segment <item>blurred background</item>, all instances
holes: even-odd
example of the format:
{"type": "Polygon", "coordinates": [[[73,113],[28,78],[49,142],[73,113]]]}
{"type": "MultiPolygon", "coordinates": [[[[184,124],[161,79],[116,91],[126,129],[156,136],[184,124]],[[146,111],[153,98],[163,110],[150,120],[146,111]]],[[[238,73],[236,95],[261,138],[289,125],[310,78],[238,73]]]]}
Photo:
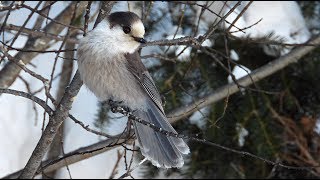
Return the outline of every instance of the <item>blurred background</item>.
{"type": "MultiPolygon", "coordinates": [[[[170,2],[148,1],[119,1],[114,4],[111,11],[132,11],[140,16],[146,28],[146,40],[151,42],[141,49],[142,61],[149,70],[165,101],[165,110],[177,132],[190,136],[196,136],[232,149],[251,153],[264,159],[290,166],[305,167],[320,166],[320,75],[320,45],[308,45],[308,39],[319,37],[320,27],[320,1],[292,1],[178,1],[170,2]],[[289,58],[290,54],[298,48],[305,48],[313,46],[313,50],[296,59],[293,64],[269,68],[269,74],[242,87],[238,80],[243,77],[248,78],[254,72],[261,72],[263,68],[282,58],[289,58]],[[191,104],[195,105],[199,99],[207,101],[205,106],[200,104],[191,110],[184,109],[184,115],[176,116],[178,110],[191,104]],[[219,99],[208,100],[218,92],[225,92],[219,99]],[[182,45],[172,45],[171,41],[179,38],[182,45]],[[191,41],[185,41],[188,37],[199,42],[199,46],[194,45],[191,41]],[[236,90],[229,92],[228,87],[233,83],[236,90]]],[[[76,51],[78,40],[83,37],[84,32],[91,30],[99,11],[101,2],[89,2],[47,1],[0,1],[0,39],[1,43],[0,56],[0,88],[18,90],[40,98],[54,110],[77,69],[76,60],[76,51]]],[[[185,165],[179,169],[159,169],[151,165],[149,161],[137,166],[143,158],[135,144],[131,143],[115,146],[107,144],[110,149],[97,153],[79,153],[80,159],[73,161],[65,160],[61,166],[41,171],[36,178],[119,178],[131,168],[136,168],[125,178],[320,178],[320,168],[291,169],[270,164],[262,160],[194,141],[186,140],[191,149],[191,153],[185,156],[185,165]]],[[[0,177],[4,177],[22,169],[28,160],[50,118],[46,111],[34,101],[0,91],[0,177]]],[[[74,101],[70,114],[83,123],[83,127],[73,121],[69,117],[62,125],[44,160],[65,157],[69,153],[109,139],[101,134],[116,135],[122,132],[127,124],[127,118],[120,114],[114,114],[83,85],[74,101]],[[84,128],[87,127],[101,133],[93,133],[84,128]]]]}

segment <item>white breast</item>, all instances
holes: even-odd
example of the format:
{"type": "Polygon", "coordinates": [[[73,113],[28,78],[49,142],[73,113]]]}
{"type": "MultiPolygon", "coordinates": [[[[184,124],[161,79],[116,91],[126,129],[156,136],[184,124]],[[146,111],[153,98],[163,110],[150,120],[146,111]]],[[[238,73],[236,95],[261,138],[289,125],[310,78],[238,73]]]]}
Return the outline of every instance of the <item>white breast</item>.
{"type": "Polygon", "coordinates": [[[81,40],[79,45],[77,54],[78,56],[78,61],[79,71],[82,79],[84,83],[98,98],[102,100],[106,100],[111,99],[115,101],[123,101],[123,104],[133,109],[144,108],[145,106],[145,94],[135,78],[128,70],[126,67],[126,60],[123,53],[119,53],[114,45],[109,43],[105,40],[97,38],[93,32],[86,37],[81,40]]]}

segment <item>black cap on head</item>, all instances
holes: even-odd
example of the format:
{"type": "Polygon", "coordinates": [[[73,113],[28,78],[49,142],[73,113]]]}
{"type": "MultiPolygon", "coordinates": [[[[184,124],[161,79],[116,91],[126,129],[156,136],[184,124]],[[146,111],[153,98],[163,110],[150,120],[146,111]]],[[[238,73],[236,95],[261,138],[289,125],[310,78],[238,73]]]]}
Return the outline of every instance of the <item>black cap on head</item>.
{"type": "Polygon", "coordinates": [[[139,16],[132,12],[126,11],[128,12],[115,12],[109,15],[108,18],[108,19],[110,23],[111,27],[118,24],[118,25],[130,27],[134,22],[141,21],[139,17],[139,16]]]}
{"type": "Polygon", "coordinates": [[[114,28],[113,27],[118,25],[121,26],[124,33],[130,35],[133,39],[134,40],[140,43],[146,43],[146,39],[145,41],[143,38],[145,31],[144,27],[139,16],[132,12],[130,12],[126,11],[128,12],[115,12],[111,14],[108,16],[108,20],[110,24],[110,28],[114,28]]]}

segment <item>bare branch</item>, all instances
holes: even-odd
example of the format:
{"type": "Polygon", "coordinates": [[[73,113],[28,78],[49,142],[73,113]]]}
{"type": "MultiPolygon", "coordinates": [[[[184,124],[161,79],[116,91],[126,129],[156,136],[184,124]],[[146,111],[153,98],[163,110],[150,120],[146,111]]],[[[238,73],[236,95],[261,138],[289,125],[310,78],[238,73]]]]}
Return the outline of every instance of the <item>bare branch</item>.
{"type": "MultiPolygon", "coordinates": [[[[34,12],[33,10],[28,16],[27,18],[23,24],[15,35],[12,41],[11,42],[10,46],[12,46],[19,36],[21,32],[21,29],[24,28],[31,18],[33,16],[34,12]]],[[[34,9],[37,10],[37,8],[41,5],[42,1],[39,1],[34,9]]],[[[24,5],[23,3],[22,6],[24,5]]]]}
{"type": "MultiPolygon", "coordinates": [[[[31,100],[39,105],[51,116],[53,113],[54,112],[50,106],[43,100],[29,93],[24,92],[11,89],[6,89],[0,88],[0,93],[2,93],[9,94],[26,98],[30,100],[31,100]]],[[[83,128],[89,132],[94,133],[94,134],[108,138],[112,138],[116,137],[105,133],[96,131],[96,130],[89,128],[89,126],[76,119],[72,114],[69,114],[69,118],[75,122],[75,123],[80,125],[83,128]]]]}
{"type": "Polygon", "coordinates": [[[38,11],[38,10],[31,7],[27,5],[23,4],[22,5],[23,7],[30,10],[30,11],[35,12],[36,12],[43,17],[47,18],[48,19],[57,24],[62,25],[62,26],[71,28],[76,29],[80,29],[82,28],[78,27],[67,24],[69,22],[65,23],[61,22],[57,20],[53,19],[49,17],[45,14],[40,11],[38,11]]]}
{"type": "Polygon", "coordinates": [[[221,24],[223,22],[224,22],[227,17],[242,3],[240,1],[238,2],[233,6],[235,7],[232,7],[228,13],[220,19],[217,23],[212,25],[208,30],[202,37],[202,40],[200,40],[200,44],[201,44],[216,30],[217,26],[221,24]]]}
{"type": "MultiPolygon", "coordinates": [[[[83,83],[81,79],[78,71],[77,71],[71,83],[67,88],[64,95],[61,100],[61,101],[56,110],[50,118],[49,122],[40,139],[27,164],[19,177],[20,178],[33,178],[36,172],[40,165],[41,161],[43,158],[53,140],[54,136],[56,135],[57,131],[62,123],[68,116],[74,99],[83,83]]],[[[103,3],[102,9],[99,14],[95,24],[97,24],[97,20],[102,20],[98,18],[108,15],[114,3],[103,3]]],[[[84,11],[86,6],[84,6],[84,11]]]]}
{"type": "Polygon", "coordinates": [[[20,91],[10,89],[6,89],[0,88],[0,93],[12,94],[13,95],[22,97],[32,100],[32,101],[37,103],[39,105],[44,109],[45,109],[48,114],[51,115],[52,115],[53,112],[50,106],[49,106],[41,99],[28,93],[27,93],[20,91]]]}
{"type": "MultiPolygon", "coordinates": [[[[54,105],[57,107],[55,111],[45,102],[31,94],[7,89],[15,80],[22,69],[43,81],[45,88],[48,80],[30,70],[25,67],[37,54],[45,51],[49,46],[49,42],[53,39],[58,40],[63,42],[59,50],[55,50],[57,60],[62,49],[63,44],[69,40],[68,35],[62,37],[58,35],[65,27],[69,27],[68,32],[73,26],[68,24],[70,20],[71,13],[76,11],[72,2],[67,13],[64,11],[56,18],[47,25],[44,32],[28,29],[23,26],[11,28],[16,31],[15,38],[25,32],[28,36],[28,40],[24,48],[18,49],[18,54],[14,57],[8,55],[8,50],[15,49],[12,45],[13,43],[9,46],[4,43],[5,47],[3,51],[6,57],[10,57],[9,62],[0,72],[0,93],[8,93],[28,98],[42,106],[49,115],[50,120],[27,164],[24,169],[6,177],[32,178],[36,175],[42,172],[46,173],[51,172],[66,165],[74,163],[106,151],[109,147],[111,149],[120,144],[124,143],[128,140],[133,141],[133,137],[112,137],[107,134],[92,130],[81,122],[77,120],[69,113],[74,99],[83,83],[77,71],[71,83],[64,92],[60,90],[61,102],[59,97],[57,101],[53,100],[54,105]],[[86,151],[82,148],[67,154],[60,158],[50,161],[41,162],[48,149],[62,124],[68,116],[88,131],[111,139],[105,140],[109,144],[97,145],[93,150],[86,146],[86,151]],[[44,167],[39,168],[40,163],[44,163],[44,167]],[[46,36],[47,31],[50,36],[46,36]]],[[[233,75],[235,82],[225,85],[209,95],[177,109],[168,114],[170,116],[169,120],[173,123],[186,117],[201,108],[209,105],[227,97],[225,108],[227,107],[228,99],[230,95],[239,91],[240,87],[246,87],[280,70],[297,61],[302,57],[316,48],[320,43],[320,37],[317,37],[307,43],[312,46],[299,47],[287,55],[277,59],[264,66],[257,69],[250,74],[236,81],[233,75]]],[[[140,47],[151,46],[185,45],[193,47],[206,53],[204,48],[201,45],[215,30],[218,24],[222,22],[239,4],[237,4],[226,16],[222,17],[218,23],[212,25],[204,36],[197,38],[191,36],[177,39],[152,41],[140,47]]],[[[148,126],[161,133],[171,136],[185,138],[223,149],[231,152],[256,158],[275,166],[281,166],[290,169],[305,169],[300,167],[288,166],[268,160],[245,151],[240,151],[223,146],[203,139],[167,132],[151,124],[146,123],[142,120],[123,111],[130,119],[135,120],[148,126]]],[[[94,27],[109,13],[115,1],[109,2],[102,2],[100,12],[96,20],[94,27]]],[[[88,3],[77,10],[86,10],[84,29],[84,35],[86,34],[89,20],[91,3],[88,3]]],[[[51,3],[41,10],[23,5],[23,7],[39,14],[43,18],[50,19],[44,11],[54,3],[51,3]]],[[[152,54],[143,58],[155,57],[173,61],[172,59],[154,54],[152,54]]],[[[1,28],[8,29],[9,26],[4,23],[1,28]]],[[[229,69],[224,67],[231,75],[229,62],[229,69]]],[[[131,171],[127,171],[125,176],[129,176],[131,171]]],[[[11,6],[7,11],[14,10],[11,6]]],[[[142,14],[145,14],[145,8],[143,8],[142,14]]],[[[70,72],[68,72],[69,76],[68,83],[70,80],[70,72]]],[[[54,79],[52,71],[51,80],[54,79]]],[[[223,63],[217,61],[223,67],[223,63]]],[[[234,25],[235,20],[229,28],[234,25]]],[[[75,43],[79,42],[74,38],[75,43]]],[[[229,53],[229,48],[225,50],[229,53]]],[[[51,97],[49,93],[46,97],[51,97]]],[[[206,54],[210,55],[209,50],[206,54]]],[[[68,57],[70,60],[74,57],[68,57]]]]}
{"type": "MultiPolygon", "coordinates": [[[[43,167],[37,170],[36,175],[40,174],[43,170],[44,173],[48,173],[61,168],[65,166],[65,161],[69,165],[89,158],[98,155],[102,153],[113,149],[119,146],[123,143],[131,144],[133,141],[133,139],[128,139],[126,134],[119,137],[120,135],[117,136],[103,141],[84,147],[78,149],[68,153],[64,156],[60,158],[52,160],[47,160],[43,162],[42,161],[43,167]]],[[[21,174],[22,170],[20,170],[4,177],[2,178],[4,179],[15,179],[21,174]]]]}
{"type": "Polygon", "coordinates": [[[144,120],[139,117],[136,116],[129,111],[127,111],[125,107],[119,106],[113,102],[114,101],[109,100],[109,104],[111,107],[112,112],[116,113],[120,113],[126,116],[131,120],[135,121],[153,129],[155,131],[164,135],[168,137],[173,137],[185,139],[202,143],[212,146],[238,154],[245,155],[249,157],[261,160],[271,165],[283,167],[289,169],[304,170],[308,170],[311,168],[315,168],[320,167],[318,164],[314,166],[308,166],[302,167],[290,166],[286,165],[266,159],[251,153],[230,148],[204,139],[200,139],[200,138],[176,133],[171,131],[168,131],[158,127],[154,124],[144,120]]]}
{"type": "MultiPolygon", "coordinates": [[[[9,62],[1,69],[0,74],[0,87],[4,88],[9,87],[13,83],[20,72],[21,68],[17,67],[14,63],[10,62],[9,62]]],[[[35,38],[29,38],[25,45],[24,49],[43,50],[47,49],[48,43],[53,39],[46,37],[39,37],[35,38]]],[[[74,6],[76,2],[73,2],[54,19],[58,21],[65,23],[69,23],[73,11],[75,7],[76,6],[74,6]]],[[[14,56],[16,60],[17,59],[21,60],[24,64],[27,64],[31,62],[31,60],[39,53],[29,53],[19,52],[14,56]]],[[[66,27],[53,22],[50,22],[45,28],[45,32],[56,34],[58,34],[66,27]]],[[[78,8],[77,13],[77,17],[84,11],[85,7],[84,5],[80,5],[78,8]]],[[[82,4],[83,2],[79,3],[82,4]]]]}
{"type": "Polygon", "coordinates": [[[191,36],[185,36],[187,37],[178,38],[170,40],[160,40],[148,42],[146,44],[142,44],[141,47],[150,46],[160,46],[177,45],[186,45],[191,44],[196,45],[200,45],[200,42],[199,44],[198,39],[191,36]]]}
{"type": "Polygon", "coordinates": [[[118,172],[117,170],[120,160],[124,153],[121,153],[119,149],[117,152],[117,160],[111,173],[108,179],[113,179],[118,172]]]}
{"type": "MultiPolygon", "coordinates": [[[[44,32],[40,30],[35,30],[26,28],[22,28],[22,27],[11,24],[8,24],[3,26],[3,28],[7,30],[19,31],[20,28],[23,36],[24,34],[28,35],[30,37],[45,37],[57,40],[58,41],[63,41],[65,37],[61,36],[47,32],[44,32]]],[[[68,38],[67,41],[73,43],[78,43],[78,40],[76,39],[68,38]]]]}
{"type": "MultiPolygon", "coordinates": [[[[59,83],[57,95],[57,101],[58,103],[61,99],[64,93],[65,88],[67,87],[71,79],[72,75],[73,65],[73,61],[63,61],[63,63],[59,83]]],[[[64,153],[63,149],[64,126],[65,128],[64,122],[60,127],[50,147],[50,149],[47,154],[47,158],[49,159],[53,159],[59,157],[60,153],[60,152],[64,153]]],[[[73,58],[75,54],[75,51],[68,51],[63,54],[67,58],[73,58]]],[[[76,48],[74,43],[69,43],[67,42],[64,48],[67,49],[72,49],[76,48]]],[[[46,174],[50,177],[55,177],[57,172],[55,171],[46,174]]],[[[61,50],[63,45],[67,38],[70,32],[69,28],[65,39],[61,45],[59,50],[61,50]]],[[[54,78],[53,79],[54,68],[53,68],[51,76],[51,81],[49,82],[52,82],[54,78]]],[[[70,24],[74,25],[74,18],[76,17],[72,17],[70,24]]],[[[56,63],[59,55],[58,53],[55,59],[56,63]]],[[[75,34],[71,34],[70,37],[75,37],[75,34]]],[[[67,166],[68,171],[71,178],[71,174],[67,166]]]]}
{"type": "Polygon", "coordinates": [[[233,25],[237,22],[235,21],[239,21],[238,20],[244,13],[252,3],[254,1],[250,1],[244,8],[237,17],[236,17],[227,30],[227,31],[231,31],[229,30],[233,27],[231,26],[235,26],[233,25]]]}
{"type": "Polygon", "coordinates": [[[23,6],[20,5],[22,5],[22,1],[15,1],[17,2],[13,1],[9,6],[4,6],[0,7],[0,12],[6,11],[10,11],[14,10],[19,9],[23,6]]]}
{"type": "Polygon", "coordinates": [[[113,6],[116,2],[117,1],[102,1],[101,3],[101,7],[99,13],[95,22],[94,27],[95,28],[98,24],[99,23],[109,14],[113,6]]]}
{"type": "Polygon", "coordinates": [[[82,81],[81,81],[79,72],[77,71],[73,79],[73,80],[66,90],[66,91],[61,101],[56,110],[51,117],[50,116],[49,122],[44,131],[36,147],[26,165],[19,178],[29,178],[27,179],[33,178],[44,156],[53,140],[54,137],[63,121],[68,117],[68,113],[71,108],[74,99],[80,89],[82,85],[82,81]]]}
{"type": "MultiPolygon", "coordinates": [[[[308,44],[312,44],[315,46],[309,46],[299,47],[293,50],[288,54],[277,59],[251,72],[250,76],[248,75],[236,81],[243,87],[251,85],[253,83],[263,79],[268,76],[284,68],[290,64],[296,62],[308,53],[315,49],[316,47],[320,45],[320,36],[317,36],[308,42],[308,44]]],[[[233,82],[217,89],[214,93],[199,99],[194,102],[194,103],[186,105],[175,110],[168,114],[168,117],[171,123],[173,123],[180,119],[184,118],[201,108],[209,105],[218,101],[222,99],[239,91],[238,86],[233,82]]]]}

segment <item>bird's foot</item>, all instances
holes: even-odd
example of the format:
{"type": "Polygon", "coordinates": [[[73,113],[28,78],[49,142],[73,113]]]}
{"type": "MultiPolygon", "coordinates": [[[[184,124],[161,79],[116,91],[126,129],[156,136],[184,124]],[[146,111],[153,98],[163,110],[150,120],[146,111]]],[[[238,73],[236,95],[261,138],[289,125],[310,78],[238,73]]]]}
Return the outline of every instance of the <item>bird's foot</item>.
{"type": "Polygon", "coordinates": [[[114,113],[119,112],[120,109],[121,111],[121,109],[127,112],[131,112],[130,108],[126,106],[121,105],[123,104],[123,101],[114,101],[110,99],[109,100],[109,104],[111,108],[111,111],[114,113]]]}

